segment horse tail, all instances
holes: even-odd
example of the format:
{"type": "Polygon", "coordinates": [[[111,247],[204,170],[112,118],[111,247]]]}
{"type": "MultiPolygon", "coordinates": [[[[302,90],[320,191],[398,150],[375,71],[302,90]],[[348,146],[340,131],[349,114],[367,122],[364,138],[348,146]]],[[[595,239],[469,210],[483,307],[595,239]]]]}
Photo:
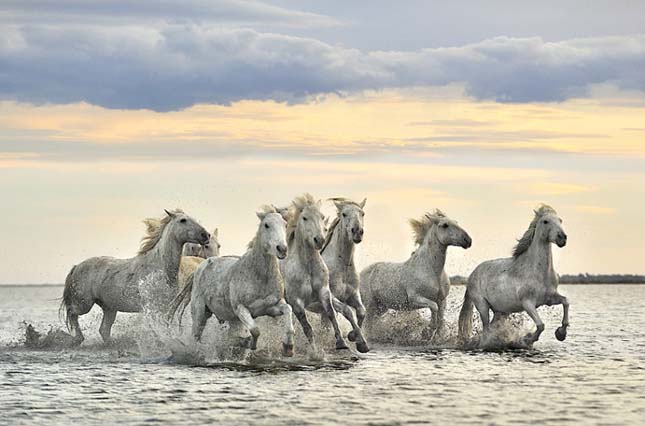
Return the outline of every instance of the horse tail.
{"type": "Polygon", "coordinates": [[[191,300],[192,290],[194,282],[194,271],[187,277],[185,285],[181,290],[171,302],[168,311],[168,321],[172,322],[178,311],[179,311],[178,319],[181,326],[181,320],[185,311],[191,300]]]}
{"type": "Polygon", "coordinates": [[[470,297],[468,289],[467,289],[464,296],[464,300],[460,311],[458,325],[458,335],[460,339],[465,339],[469,338],[472,332],[472,324],[473,302],[470,297]]]}
{"type": "Polygon", "coordinates": [[[68,313],[73,301],[73,282],[74,282],[72,277],[76,267],[76,265],[72,267],[66,278],[63,294],[61,299],[61,303],[59,309],[59,316],[66,325],[69,331],[71,331],[71,325],[69,321],[68,313]]]}

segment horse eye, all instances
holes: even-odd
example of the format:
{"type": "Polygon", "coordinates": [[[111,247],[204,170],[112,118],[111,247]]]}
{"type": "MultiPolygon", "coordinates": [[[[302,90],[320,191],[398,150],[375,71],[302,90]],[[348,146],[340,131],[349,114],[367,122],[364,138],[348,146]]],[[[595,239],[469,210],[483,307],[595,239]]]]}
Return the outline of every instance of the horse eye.
{"type": "Polygon", "coordinates": [[[221,248],[221,244],[218,244],[217,247],[218,249],[221,248]]]}
{"type": "Polygon", "coordinates": [[[545,224],[548,224],[548,221],[546,220],[544,220],[543,223],[543,224],[547,225],[545,224]]]}
{"type": "Polygon", "coordinates": [[[345,213],[342,213],[342,217],[347,217],[345,213]]]}
{"type": "Polygon", "coordinates": [[[305,217],[303,217],[303,220],[305,221],[309,220],[305,217]]]}
{"type": "Polygon", "coordinates": [[[186,218],[182,218],[181,220],[180,218],[180,223],[186,223],[187,221],[187,219],[186,218]]]}
{"type": "Polygon", "coordinates": [[[443,227],[444,229],[449,227],[450,226],[446,223],[445,223],[441,225],[442,229],[443,227]]]}
{"type": "Polygon", "coordinates": [[[266,229],[269,229],[269,225],[265,223],[265,225],[264,225],[266,229]]]}

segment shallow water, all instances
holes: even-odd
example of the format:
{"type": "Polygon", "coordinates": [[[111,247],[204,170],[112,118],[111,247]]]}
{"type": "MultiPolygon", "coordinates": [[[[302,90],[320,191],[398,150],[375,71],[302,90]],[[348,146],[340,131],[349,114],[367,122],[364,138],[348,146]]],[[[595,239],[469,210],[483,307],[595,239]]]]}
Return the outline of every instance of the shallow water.
{"type": "MultiPolygon", "coordinates": [[[[614,285],[610,286],[560,286],[571,302],[571,324],[566,342],[558,342],[553,335],[561,317],[561,307],[539,309],[547,328],[533,350],[488,352],[378,344],[372,344],[372,352],[362,355],[329,353],[322,361],[300,355],[289,361],[265,351],[243,361],[202,361],[182,365],[172,360],[169,350],[147,341],[150,333],[140,315],[118,315],[113,333],[119,343],[109,348],[102,345],[98,336],[99,310],[80,318],[88,339],[78,349],[28,351],[23,344],[26,320],[41,331],[60,326],[57,310],[62,287],[0,287],[0,423],[27,424],[45,421],[49,424],[144,423],[303,424],[347,423],[352,424],[409,424],[414,423],[457,424],[642,424],[645,413],[645,286],[614,285]]],[[[454,328],[464,287],[452,288],[447,319],[449,327],[454,328]]]]}

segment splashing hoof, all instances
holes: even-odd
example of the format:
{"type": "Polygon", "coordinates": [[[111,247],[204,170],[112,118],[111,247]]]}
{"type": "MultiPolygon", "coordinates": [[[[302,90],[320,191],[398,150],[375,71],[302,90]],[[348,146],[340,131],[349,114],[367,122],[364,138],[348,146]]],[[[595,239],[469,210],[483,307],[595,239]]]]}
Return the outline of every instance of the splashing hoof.
{"type": "Polygon", "coordinates": [[[294,348],[293,344],[284,344],[283,342],[283,346],[282,350],[283,356],[288,357],[293,357],[294,355],[294,348]]]}
{"type": "Polygon", "coordinates": [[[345,342],[345,341],[341,339],[336,341],[335,349],[338,350],[348,350],[349,348],[345,342]]]}
{"type": "Polygon", "coordinates": [[[366,353],[370,351],[370,349],[367,343],[365,342],[357,342],[356,345],[356,349],[361,353],[366,353]]]}
{"type": "Polygon", "coordinates": [[[354,342],[356,341],[356,334],[353,330],[348,333],[347,337],[349,341],[354,342]]]}
{"type": "Polygon", "coordinates": [[[560,327],[558,327],[555,332],[555,336],[558,341],[564,341],[566,338],[567,333],[566,328],[567,327],[562,326],[560,327]]]}

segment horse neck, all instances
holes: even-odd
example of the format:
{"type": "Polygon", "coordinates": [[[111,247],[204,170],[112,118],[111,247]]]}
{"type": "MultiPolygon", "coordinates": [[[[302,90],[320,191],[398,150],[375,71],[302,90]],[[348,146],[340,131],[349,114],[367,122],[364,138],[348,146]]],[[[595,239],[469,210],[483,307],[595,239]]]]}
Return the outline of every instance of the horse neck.
{"type": "Polygon", "coordinates": [[[263,251],[258,239],[257,237],[254,243],[250,250],[245,254],[245,260],[249,265],[251,270],[261,278],[267,280],[274,278],[279,274],[279,263],[277,257],[263,251]]]}
{"type": "Polygon", "coordinates": [[[441,275],[444,269],[446,258],[447,246],[441,243],[436,236],[435,231],[431,230],[431,234],[427,237],[429,241],[425,242],[418,248],[410,258],[409,263],[416,266],[424,268],[429,268],[435,276],[441,275]]]}
{"type": "Polygon", "coordinates": [[[176,285],[183,247],[183,242],[180,241],[166,229],[157,244],[148,252],[143,255],[149,262],[157,265],[164,273],[168,280],[168,285],[172,287],[176,285]]]}
{"type": "Polygon", "coordinates": [[[551,243],[534,237],[527,251],[518,258],[518,262],[523,262],[528,267],[546,275],[547,274],[554,270],[553,264],[551,243]]]}
{"type": "Polygon", "coordinates": [[[355,245],[342,227],[342,223],[339,223],[334,230],[328,249],[331,253],[335,253],[335,257],[342,260],[342,264],[349,266],[352,263],[355,249],[355,245]]]}
{"type": "Polygon", "coordinates": [[[307,270],[312,271],[316,268],[320,269],[322,262],[321,253],[308,243],[298,228],[295,233],[293,245],[293,253],[295,253],[299,261],[307,270]]]}

